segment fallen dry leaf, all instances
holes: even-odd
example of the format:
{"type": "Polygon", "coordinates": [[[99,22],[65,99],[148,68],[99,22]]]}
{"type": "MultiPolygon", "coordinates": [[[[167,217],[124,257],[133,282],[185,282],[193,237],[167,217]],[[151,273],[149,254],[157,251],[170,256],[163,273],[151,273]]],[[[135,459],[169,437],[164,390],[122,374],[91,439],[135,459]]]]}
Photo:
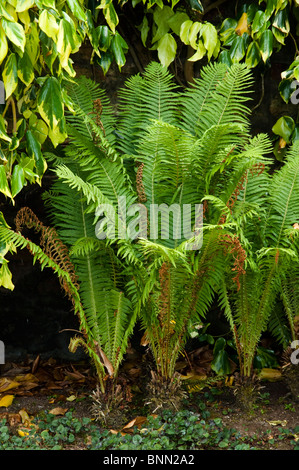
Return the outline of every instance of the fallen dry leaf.
{"type": "Polygon", "coordinates": [[[0,407],[7,407],[11,405],[13,401],[14,397],[14,395],[6,395],[0,399],[0,407]]]}
{"type": "Polygon", "coordinates": [[[26,373],[28,374],[23,374],[15,376],[14,379],[15,381],[20,382],[38,382],[38,379],[31,373],[26,373]]]}
{"type": "Polygon", "coordinates": [[[66,408],[57,407],[55,408],[50,411],[49,410],[49,414],[52,414],[57,416],[58,415],[63,415],[69,410],[66,408]]]}
{"type": "Polygon", "coordinates": [[[0,379],[0,393],[4,392],[9,390],[20,386],[20,383],[14,380],[10,379],[6,377],[4,377],[0,379]]]}
{"type": "Polygon", "coordinates": [[[21,409],[19,412],[20,417],[21,415],[22,424],[23,424],[28,427],[31,423],[31,419],[28,414],[26,410],[25,409],[21,409]]]}
{"type": "Polygon", "coordinates": [[[262,368],[260,372],[258,376],[259,376],[259,378],[263,380],[274,381],[281,379],[282,375],[281,371],[277,369],[266,368],[262,368]]]}
{"type": "Polygon", "coordinates": [[[21,423],[21,417],[19,413],[11,413],[5,412],[7,413],[0,413],[0,421],[4,419],[7,421],[10,426],[14,426],[21,423]]]}
{"type": "Polygon", "coordinates": [[[123,432],[125,430],[133,429],[136,425],[139,429],[143,423],[146,422],[147,418],[143,416],[138,416],[132,420],[122,428],[123,432]]]}
{"type": "Polygon", "coordinates": [[[275,426],[279,425],[284,426],[286,426],[287,422],[286,420],[274,420],[272,421],[267,421],[270,425],[275,426]]]}
{"type": "Polygon", "coordinates": [[[66,398],[66,400],[71,402],[75,400],[76,400],[77,396],[76,398],[76,395],[70,395],[70,396],[66,398]]]}

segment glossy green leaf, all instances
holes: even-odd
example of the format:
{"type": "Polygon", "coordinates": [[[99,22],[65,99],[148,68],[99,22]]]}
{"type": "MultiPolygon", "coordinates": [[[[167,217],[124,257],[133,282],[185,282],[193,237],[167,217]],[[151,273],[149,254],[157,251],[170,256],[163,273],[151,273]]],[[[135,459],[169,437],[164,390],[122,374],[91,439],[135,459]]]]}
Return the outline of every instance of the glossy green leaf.
{"type": "Polygon", "coordinates": [[[200,60],[205,56],[206,52],[205,46],[203,44],[201,40],[198,41],[197,49],[194,55],[191,56],[188,60],[192,62],[192,61],[194,62],[200,60]]]}
{"type": "Polygon", "coordinates": [[[8,53],[8,45],[5,33],[0,23],[0,66],[8,53]]]}
{"type": "Polygon", "coordinates": [[[246,64],[249,68],[253,68],[257,66],[261,59],[261,54],[258,45],[256,41],[253,41],[249,46],[247,50],[245,61],[246,64]]]}
{"type": "Polygon", "coordinates": [[[266,13],[260,10],[258,11],[257,11],[254,17],[251,27],[252,34],[256,33],[257,32],[266,24],[267,20],[267,19],[265,14],[266,13]]]}
{"type": "Polygon", "coordinates": [[[46,164],[45,160],[41,151],[41,145],[39,141],[37,140],[32,131],[31,132],[30,130],[26,132],[26,145],[27,151],[29,156],[34,159],[35,163],[36,170],[38,175],[41,176],[43,175],[46,169],[46,164]]]}
{"type": "Polygon", "coordinates": [[[7,261],[3,263],[0,269],[0,286],[1,286],[7,289],[12,290],[14,289],[14,286],[12,282],[12,274],[7,265],[7,261]]]}
{"type": "Polygon", "coordinates": [[[109,48],[111,43],[112,35],[112,34],[107,25],[100,25],[102,26],[98,26],[95,30],[95,34],[97,38],[96,41],[97,46],[100,50],[106,52],[109,48]]]}
{"type": "Polygon", "coordinates": [[[66,140],[67,136],[66,130],[65,127],[65,121],[63,118],[54,129],[49,128],[48,130],[48,134],[51,141],[55,148],[66,140]]]}
{"type": "Polygon", "coordinates": [[[168,67],[170,64],[175,58],[177,48],[177,44],[175,40],[171,34],[167,33],[162,37],[158,43],[158,56],[160,61],[163,66],[168,67]]]}
{"type": "Polygon", "coordinates": [[[11,142],[10,142],[8,147],[9,151],[13,151],[17,149],[19,146],[20,142],[17,136],[15,135],[11,138],[11,142]]]}
{"type": "Polygon", "coordinates": [[[155,22],[157,26],[157,30],[152,39],[152,43],[159,41],[169,30],[170,28],[168,21],[174,14],[173,10],[168,6],[164,6],[163,9],[162,9],[158,7],[155,9],[153,17],[155,22]]]}
{"type": "Polygon", "coordinates": [[[115,33],[115,29],[119,22],[119,19],[112,2],[108,5],[108,6],[104,8],[103,12],[108,25],[112,31],[114,33],[115,33]]]}
{"type": "Polygon", "coordinates": [[[184,12],[176,12],[168,21],[168,23],[172,31],[179,36],[180,36],[181,25],[186,21],[190,20],[189,19],[188,15],[184,12]]]}
{"type": "Polygon", "coordinates": [[[262,34],[259,40],[259,45],[261,53],[262,59],[265,63],[267,60],[271,55],[273,51],[273,39],[274,37],[272,32],[273,31],[267,30],[262,33],[262,34]]]}
{"type": "Polygon", "coordinates": [[[4,194],[6,196],[10,198],[12,198],[11,192],[8,185],[6,172],[5,167],[5,166],[0,164],[0,192],[4,194]]]}
{"type": "Polygon", "coordinates": [[[266,19],[268,20],[271,16],[275,10],[277,4],[277,0],[267,0],[266,10],[265,11],[266,19]]]}
{"type": "Polygon", "coordinates": [[[5,18],[4,17],[1,19],[1,23],[4,31],[9,40],[18,47],[24,52],[25,44],[26,40],[25,33],[24,29],[20,23],[9,21],[5,18]]]}
{"type": "Polygon", "coordinates": [[[23,188],[25,183],[25,177],[23,167],[18,164],[16,164],[13,169],[13,171],[11,179],[11,191],[13,199],[23,188]]]}
{"type": "Polygon", "coordinates": [[[17,0],[16,5],[16,12],[23,12],[26,10],[27,10],[33,6],[35,2],[34,0],[17,0]]]}
{"type": "Polygon", "coordinates": [[[32,129],[34,135],[40,144],[43,144],[45,141],[48,135],[48,127],[44,121],[40,119],[38,119],[32,129]]]}
{"type": "Polygon", "coordinates": [[[11,138],[7,135],[5,123],[4,119],[2,115],[0,115],[0,139],[4,140],[8,142],[12,141],[11,140],[11,138]]]}
{"type": "MultiPolygon", "coordinates": [[[[293,80],[286,79],[282,79],[284,80],[281,80],[278,86],[279,92],[282,98],[285,102],[286,103],[288,103],[292,96],[292,95],[296,94],[295,98],[293,99],[297,99],[298,94],[295,93],[297,92],[294,92],[293,84],[293,80]]],[[[299,102],[295,103],[298,104],[298,103],[299,102]]]]}
{"type": "Polygon", "coordinates": [[[199,0],[187,0],[192,10],[202,13],[204,12],[204,9],[201,1],[199,0]]]}
{"type": "Polygon", "coordinates": [[[52,14],[47,10],[43,10],[40,15],[39,18],[39,26],[42,31],[49,37],[56,41],[58,32],[59,30],[59,26],[56,19],[54,15],[52,14]]]}
{"type": "Polygon", "coordinates": [[[245,55],[246,51],[246,43],[244,37],[245,36],[236,36],[236,37],[233,41],[229,52],[233,63],[236,63],[241,61],[245,55]]]}
{"type": "Polygon", "coordinates": [[[281,31],[283,33],[288,34],[290,30],[290,24],[289,22],[288,11],[286,7],[285,9],[281,10],[278,11],[274,18],[273,23],[272,23],[274,27],[281,31]]]}
{"type": "Polygon", "coordinates": [[[124,39],[122,38],[120,34],[116,32],[116,34],[112,37],[111,44],[111,50],[114,56],[116,62],[120,71],[122,67],[123,67],[126,61],[125,55],[125,51],[126,53],[128,49],[128,46],[124,39]]]}
{"type": "Polygon", "coordinates": [[[101,57],[97,58],[97,63],[99,64],[103,71],[104,75],[106,75],[113,61],[113,56],[111,52],[109,51],[105,52],[101,52],[101,57]]]}
{"type": "Polygon", "coordinates": [[[216,355],[215,353],[214,358],[211,364],[211,368],[216,374],[221,375],[226,375],[230,373],[231,371],[231,367],[228,355],[226,351],[225,350],[220,350],[216,355]]]}
{"type": "Polygon", "coordinates": [[[18,58],[18,67],[17,74],[20,80],[27,86],[33,81],[35,76],[34,71],[34,69],[29,56],[25,49],[23,56],[18,58]]]}
{"type": "Polygon", "coordinates": [[[15,21],[13,16],[6,10],[5,6],[5,2],[1,1],[0,4],[0,17],[2,17],[9,21],[15,21]]]}
{"type": "Polygon", "coordinates": [[[84,11],[78,0],[67,0],[67,3],[73,15],[78,19],[84,22],[86,21],[86,16],[84,11]]]}
{"type": "Polygon", "coordinates": [[[194,22],[191,27],[189,31],[189,35],[188,39],[189,43],[193,49],[197,49],[198,35],[202,27],[202,23],[198,22],[194,22]]]}
{"type": "Polygon", "coordinates": [[[189,33],[191,28],[193,24],[192,20],[186,20],[186,21],[182,23],[180,30],[180,38],[183,43],[187,45],[189,45],[189,33]]]}
{"type": "Polygon", "coordinates": [[[18,82],[18,71],[16,55],[12,52],[6,59],[2,74],[2,78],[4,83],[6,95],[6,99],[8,99],[15,90],[17,86],[18,82]]]}
{"type": "Polygon", "coordinates": [[[295,123],[293,119],[289,116],[282,116],[275,124],[272,128],[273,133],[280,136],[289,144],[291,139],[290,139],[293,132],[295,128],[295,123]]]}
{"type": "Polygon", "coordinates": [[[79,44],[79,39],[76,33],[75,25],[71,19],[64,18],[59,22],[59,27],[57,39],[57,51],[60,57],[60,62],[63,68],[68,67],[68,63],[69,59],[71,53],[74,53],[78,51],[80,43],[79,44]]]}
{"type": "Polygon", "coordinates": [[[272,27],[271,30],[274,36],[278,43],[285,45],[285,40],[287,36],[287,34],[281,32],[281,31],[274,27],[272,27]]]}
{"type": "Polygon", "coordinates": [[[210,23],[204,23],[202,26],[201,31],[201,35],[203,39],[203,43],[205,47],[207,50],[208,59],[210,60],[217,45],[217,41],[218,37],[216,27],[210,23]]]}
{"type": "Polygon", "coordinates": [[[230,67],[233,63],[230,54],[228,50],[224,50],[219,54],[218,61],[219,63],[223,63],[229,66],[230,67]]]}
{"type": "Polygon", "coordinates": [[[59,121],[63,119],[64,115],[64,107],[61,94],[61,87],[59,81],[54,77],[48,77],[45,81],[38,94],[38,109],[42,117],[51,129],[53,129],[58,125],[59,121]]]}
{"type": "Polygon", "coordinates": [[[138,26],[138,28],[141,34],[141,39],[144,46],[145,47],[146,47],[146,43],[150,29],[147,17],[144,15],[142,23],[138,26]]]}
{"type": "Polygon", "coordinates": [[[40,41],[37,24],[36,23],[32,23],[30,27],[30,31],[29,32],[26,36],[26,44],[25,49],[29,57],[32,64],[36,64],[37,61],[40,53],[40,41]]]}

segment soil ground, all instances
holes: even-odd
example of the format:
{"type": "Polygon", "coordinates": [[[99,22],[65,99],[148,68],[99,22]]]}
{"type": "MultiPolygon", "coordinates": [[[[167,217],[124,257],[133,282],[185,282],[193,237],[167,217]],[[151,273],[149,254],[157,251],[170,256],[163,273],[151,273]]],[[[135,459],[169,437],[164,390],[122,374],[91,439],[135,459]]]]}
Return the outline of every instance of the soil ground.
{"type": "MultiPolygon", "coordinates": [[[[95,380],[88,365],[84,364],[59,364],[53,360],[49,360],[43,363],[36,360],[28,363],[6,365],[0,376],[0,399],[9,394],[14,394],[14,400],[10,406],[0,408],[0,418],[7,418],[10,425],[15,426],[12,418],[21,410],[25,410],[31,416],[37,416],[43,412],[56,410],[59,416],[59,409],[62,414],[71,409],[74,417],[81,418],[86,417],[93,418],[91,394],[95,388],[95,380]],[[20,384],[13,387],[16,382],[20,384]]],[[[200,412],[198,405],[200,400],[205,403],[206,408],[209,412],[210,419],[221,418],[225,427],[237,429],[243,436],[247,436],[250,441],[250,445],[260,450],[294,450],[294,442],[299,441],[299,434],[292,434],[288,439],[279,439],[283,429],[292,430],[299,426],[299,404],[291,398],[287,386],[282,379],[274,382],[263,382],[260,394],[260,398],[251,413],[245,413],[238,406],[234,392],[234,387],[218,387],[218,393],[213,394],[213,399],[205,399],[208,393],[203,389],[197,393],[193,393],[188,401],[188,406],[191,410],[200,412]]],[[[141,405],[136,405],[136,399],[132,399],[127,416],[128,422],[145,412],[141,405]]],[[[137,398],[137,402],[142,403],[142,393],[131,376],[131,385],[135,383],[132,395],[137,398]]]]}

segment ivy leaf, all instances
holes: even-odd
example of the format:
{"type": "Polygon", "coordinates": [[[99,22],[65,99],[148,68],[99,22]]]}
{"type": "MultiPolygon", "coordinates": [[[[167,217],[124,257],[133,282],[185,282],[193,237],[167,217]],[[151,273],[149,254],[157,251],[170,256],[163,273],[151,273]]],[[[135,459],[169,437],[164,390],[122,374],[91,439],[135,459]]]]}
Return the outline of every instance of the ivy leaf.
{"type": "Polygon", "coordinates": [[[175,40],[171,34],[167,33],[159,40],[157,49],[158,51],[158,56],[160,61],[163,66],[168,67],[170,64],[175,58],[177,48],[177,44],[175,40]]]}
{"type": "MultiPolygon", "coordinates": [[[[285,102],[286,103],[288,103],[294,92],[294,89],[292,85],[293,81],[292,80],[284,79],[282,80],[281,80],[278,86],[279,92],[282,98],[285,102]]],[[[292,104],[298,104],[298,102],[294,103],[292,104]]]]}
{"type": "Polygon", "coordinates": [[[205,55],[206,51],[205,47],[202,42],[201,39],[198,43],[197,48],[197,50],[194,55],[189,58],[188,60],[193,62],[196,61],[201,60],[204,55],[205,55]]]}
{"type": "Polygon", "coordinates": [[[13,52],[7,57],[2,74],[2,78],[4,83],[6,94],[6,99],[9,98],[16,88],[18,83],[18,76],[17,61],[16,56],[13,52]]]}
{"type": "Polygon", "coordinates": [[[264,62],[264,64],[271,55],[273,51],[273,35],[272,31],[268,30],[267,30],[262,33],[262,34],[259,41],[262,58],[264,62]]]}
{"type": "Polygon", "coordinates": [[[55,17],[47,10],[43,10],[40,15],[39,18],[39,26],[42,31],[49,37],[56,41],[57,36],[59,29],[59,25],[58,25],[55,17]]]}
{"type": "Polygon", "coordinates": [[[27,10],[33,6],[35,2],[35,0],[18,0],[16,6],[16,12],[23,12],[27,10]]]}
{"type": "Polygon", "coordinates": [[[279,10],[275,16],[273,21],[272,25],[283,33],[288,34],[290,30],[290,25],[287,10],[285,7],[283,10],[279,10]]]}
{"type": "Polygon", "coordinates": [[[7,135],[6,130],[5,123],[4,119],[2,115],[0,115],[0,139],[4,140],[8,142],[11,142],[11,138],[7,135]]]}
{"type": "Polygon", "coordinates": [[[260,61],[261,57],[261,54],[258,45],[256,41],[253,41],[249,46],[247,50],[245,61],[246,65],[250,68],[253,68],[257,66],[260,61]]]}
{"type": "Polygon", "coordinates": [[[198,34],[200,31],[202,27],[202,23],[198,22],[194,22],[191,27],[189,31],[189,36],[188,41],[191,46],[193,49],[197,49],[198,34]]]}
{"type": "Polygon", "coordinates": [[[11,192],[8,185],[5,167],[4,165],[0,165],[0,192],[2,193],[6,196],[10,198],[12,198],[11,192]]]}
{"type": "Polygon", "coordinates": [[[26,41],[25,32],[21,24],[15,22],[9,21],[6,18],[2,17],[1,22],[4,31],[9,40],[14,44],[21,49],[22,52],[24,52],[25,45],[26,41]]]}
{"type": "Polygon", "coordinates": [[[141,39],[144,46],[145,48],[146,46],[146,42],[148,35],[150,29],[147,17],[144,15],[142,23],[138,26],[138,28],[141,34],[141,39]]]}
{"type": "Polygon", "coordinates": [[[53,130],[64,117],[64,108],[61,91],[61,87],[59,81],[54,77],[48,77],[43,84],[39,92],[38,97],[37,103],[39,112],[44,120],[48,125],[53,130]]]}
{"type": "Polygon", "coordinates": [[[258,10],[260,11],[257,11],[254,17],[253,24],[252,22],[251,30],[252,34],[254,34],[261,30],[261,28],[263,28],[267,21],[267,19],[265,13],[265,12],[258,10]]]}
{"type": "Polygon", "coordinates": [[[82,8],[78,1],[79,0],[67,0],[67,3],[71,11],[76,18],[84,22],[86,21],[86,17],[85,13],[82,8]]]}
{"type": "Polygon", "coordinates": [[[33,81],[35,76],[34,73],[34,69],[32,63],[28,54],[25,49],[25,51],[23,55],[23,57],[19,57],[18,60],[18,67],[17,74],[20,80],[27,86],[33,81]]]}
{"type": "Polygon", "coordinates": [[[229,52],[228,50],[223,50],[219,55],[218,61],[219,63],[223,63],[230,67],[233,63],[229,52]]]}
{"type": "Polygon", "coordinates": [[[153,17],[156,24],[158,28],[153,38],[152,39],[152,43],[154,43],[158,41],[169,31],[170,27],[168,23],[168,21],[174,14],[173,10],[168,6],[164,6],[162,10],[159,6],[155,9],[153,17]]]}
{"type": "Polygon", "coordinates": [[[199,0],[188,0],[188,2],[192,10],[202,13],[204,12],[204,9],[201,1],[199,0]]]}
{"type": "Polygon", "coordinates": [[[118,16],[113,5],[112,1],[107,5],[105,5],[105,0],[104,2],[100,2],[102,3],[96,8],[103,8],[103,13],[107,22],[108,25],[113,33],[115,33],[115,29],[119,22],[118,16]]]}
{"type": "Polygon", "coordinates": [[[8,50],[8,45],[5,33],[1,25],[0,23],[0,66],[7,54],[8,50]]]}
{"type": "Polygon", "coordinates": [[[106,52],[101,52],[101,57],[98,57],[97,59],[97,63],[99,64],[103,71],[104,75],[107,73],[113,61],[113,56],[110,50],[106,52]]]}
{"type": "Polygon", "coordinates": [[[124,39],[122,38],[120,34],[116,32],[116,34],[112,37],[111,44],[111,50],[114,56],[116,62],[118,66],[119,70],[121,70],[121,68],[125,63],[126,59],[125,58],[124,50],[125,51],[127,52],[128,48],[128,46],[124,39]]]}
{"type": "Polygon", "coordinates": [[[103,25],[99,26],[95,30],[98,36],[98,46],[100,50],[105,52],[109,49],[111,42],[111,36],[112,36],[111,32],[108,27],[109,26],[103,25]]]}
{"type": "Polygon", "coordinates": [[[181,24],[180,33],[180,38],[183,43],[187,45],[189,45],[189,33],[191,28],[193,24],[192,20],[186,20],[181,24]]]}
{"type": "Polygon", "coordinates": [[[189,18],[187,14],[183,12],[177,12],[168,20],[168,24],[173,32],[179,36],[180,36],[181,25],[186,21],[190,19],[189,18]]]}
{"type": "Polygon", "coordinates": [[[273,133],[280,136],[289,144],[291,140],[291,136],[295,128],[295,123],[293,119],[289,116],[282,116],[281,118],[277,120],[277,121],[272,128],[273,133]]]}
{"type": "Polygon", "coordinates": [[[246,43],[244,37],[245,36],[236,36],[232,43],[231,47],[229,52],[233,63],[236,63],[241,61],[245,55],[246,51],[246,43]]]}
{"type": "Polygon", "coordinates": [[[72,52],[77,52],[79,44],[79,41],[76,32],[74,24],[70,17],[69,18],[67,14],[66,17],[60,20],[57,41],[57,51],[60,57],[60,62],[63,68],[67,68],[68,66],[69,57],[72,52]]]}
{"type": "Polygon", "coordinates": [[[207,51],[208,59],[210,60],[213,54],[214,50],[217,45],[217,37],[218,39],[217,31],[215,27],[215,26],[210,23],[205,23],[204,25],[203,23],[201,30],[201,34],[203,38],[203,42],[205,47],[207,51]]]}
{"type": "Polygon", "coordinates": [[[26,143],[27,151],[29,156],[34,159],[35,163],[36,170],[38,175],[41,176],[43,175],[46,169],[46,164],[45,160],[41,151],[41,145],[39,141],[38,141],[31,130],[26,131],[26,143]]]}
{"type": "Polygon", "coordinates": [[[0,5],[0,17],[2,17],[10,21],[14,21],[14,19],[12,15],[10,14],[9,13],[4,7],[5,2],[1,2],[0,5]]]}
{"type": "Polygon", "coordinates": [[[11,189],[13,199],[20,191],[21,191],[24,186],[25,181],[25,177],[23,167],[18,164],[14,166],[12,175],[11,180],[11,189]]]}

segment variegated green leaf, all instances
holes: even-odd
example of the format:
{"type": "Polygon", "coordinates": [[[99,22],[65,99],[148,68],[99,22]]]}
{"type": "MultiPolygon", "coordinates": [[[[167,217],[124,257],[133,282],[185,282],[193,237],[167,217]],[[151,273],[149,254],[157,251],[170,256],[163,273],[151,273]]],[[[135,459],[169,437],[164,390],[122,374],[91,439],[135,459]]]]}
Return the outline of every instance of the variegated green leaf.
{"type": "Polygon", "coordinates": [[[6,59],[2,74],[2,78],[4,83],[6,94],[6,99],[9,98],[16,88],[18,83],[18,72],[16,55],[12,52],[6,59]]]}

